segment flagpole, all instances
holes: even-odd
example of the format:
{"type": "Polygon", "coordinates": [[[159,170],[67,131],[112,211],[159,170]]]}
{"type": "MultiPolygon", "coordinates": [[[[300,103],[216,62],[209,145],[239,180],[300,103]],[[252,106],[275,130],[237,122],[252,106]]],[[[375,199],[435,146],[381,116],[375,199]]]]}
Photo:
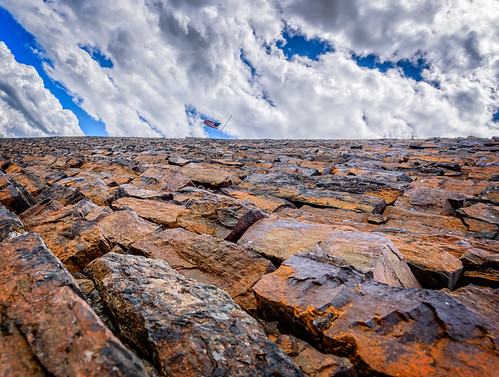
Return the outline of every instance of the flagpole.
{"type": "Polygon", "coordinates": [[[228,123],[232,117],[232,115],[230,115],[230,116],[224,125],[219,131],[218,136],[217,134],[217,138],[221,138],[220,137],[222,131],[228,123]]]}

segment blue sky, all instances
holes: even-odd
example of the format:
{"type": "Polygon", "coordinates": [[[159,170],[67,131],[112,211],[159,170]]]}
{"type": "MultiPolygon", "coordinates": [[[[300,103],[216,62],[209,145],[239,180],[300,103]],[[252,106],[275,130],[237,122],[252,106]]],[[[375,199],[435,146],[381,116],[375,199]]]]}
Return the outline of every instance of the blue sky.
{"type": "MultiPolygon", "coordinates": [[[[339,5],[317,0],[312,5],[303,0],[292,0],[273,8],[274,3],[263,0],[246,8],[219,1],[208,1],[206,5],[159,3],[154,8],[146,2],[134,10],[134,2],[113,0],[104,4],[91,0],[78,5],[49,2],[3,0],[0,9],[0,38],[18,62],[35,68],[46,90],[53,94],[46,105],[51,111],[46,121],[54,125],[72,113],[84,134],[90,136],[230,137],[349,138],[455,136],[491,136],[497,134],[499,118],[496,78],[499,74],[499,62],[494,62],[499,43],[489,37],[499,10],[494,1],[482,0],[477,4],[463,3],[453,9],[446,9],[444,3],[437,0],[430,8],[418,2],[385,8],[356,1],[339,5]],[[223,133],[202,125],[206,118],[223,124],[232,113],[233,117],[223,133]],[[228,19],[227,27],[218,27],[228,19]],[[57,110],[58,101],[64,110],[57,110]]],[[[17,126],[27,135],[31,126],[34,135],[49,128],[30,123],[38,114],[24,105],[8,110],[15,94],[16,103],[28,103],[39,87],[16,89],[12,73],[0,79],[9,90],[0,98],[0,132],[15,136],[17,126]]],[[[24,67],[12,65],[11,69],[22,71],[24,67]]]]}

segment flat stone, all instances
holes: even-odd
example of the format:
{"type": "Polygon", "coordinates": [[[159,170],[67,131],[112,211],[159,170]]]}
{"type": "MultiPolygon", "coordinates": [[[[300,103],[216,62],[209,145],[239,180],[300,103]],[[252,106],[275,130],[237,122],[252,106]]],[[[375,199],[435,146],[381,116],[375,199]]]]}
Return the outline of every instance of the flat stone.
{"type": "Polygon", "coordinates": [[[312,377],[355,377],[356,373],[351,363],[345,358],[324,354],[318,351],[305,342],[290,335],[283,334],[276,339],[276,344],[287,353],[306,375],[312,377]]]}
{"type": "Polygon", "coordinates": [[[424,211],[425,213],[429,213],[441,215],[455,215],[455,209],[456,209],[464,205],[466,199],[466,195],[456,193],[452,191],[443,190],[421,186],[418,186],[405,191],[403,195],[399,197],[395,203],[396,206],[401,206],[407,209],[424,211]]]}
{"type": "Polygon", "coordinates": [[[193,185],[191,180],[185,176],[180,172],[176,170],[165,168],[153,167],[148,169],[137,178],[132,181],[132,184],[144,188],[156,190],[160,190],[170,192],[176,191],[184,187],[193,185]]]}
{"type": "Polygon", "coordinates": [[[173,199],[173,194],[158,190],[153,190],[141,188],[136,186],[132,184],[124,184],[117,187],[115,193],[115,198],[119,198],[128,197],[139,199],[160,200],[168,201],[173,199]]]}
{"type": "Polygon", "coordinates": [[[241,238],[238,243],[251,249],[274,261],[278,264],[298,253],[309,252],[331,255],[343,260],[364,272],[372,275],[378,281],[395,286],[412,287],[420,288],[420,285],[410,270],[403,257],[392,242],[388,239],[382,236],[366,233],[342,231],[326,225],[271,218],[266,218],[259,221],[250,227],[241,238]]]}
{"type": "Polygon", "coordinates": [[[47,200],[39,203],[22,213],[20,217],[26,229],[31,232],[35,232],[40,235],[53,252],[64,264],[71,272],[79,272],[92,260],[110,251],[111,249],[111,244],[105,236],[96,222],[85,219],[81,211],[78,207],[72,206],[63,207],[58,201],[47,200]]]}
{"type": "Polygon", "coordinates": [[[196,184],[216,189],[230,186],[232,183],[232,174],[229,172],[219,168],[212,168],[201,166],[193,166],[193,164],[183,166],[180,170],[183,174],[196,184]]]}
{"type": "Polygon", "coordinates": [[[163,201],[146,199],[139,199],[128,197],[115,200],[112,204],[112,208],[116,210],[123,210],[128,209],[133,211],[142,218],[167,227],[173,228],[178,226],[178,220],[179,215],[185,212],[185,207],[181,205],[163,201]]]}
{"type": "Polygon", "coordinates": [[[446,251],[453,246],[444,242],[433,242],[422,237],[416,237],[412,235],[405,235],[397,233],[389,233],[385,236],[392,241],[403,256],[414,275],[423,287],[430,289],[454,288],[463,270],[463,264],[457,257],[446,251]]]}
{"type": "Polygon", "coordinates": [[[470,218],[487,222],[495,225],[499,225],[499,206],[488,205],[483,203],[477,203],[470,206],[464,207],[459,209],[458,213],[462,215],[470,218]]]}
{"type": "Polygon", "coordinates": [[[170,266],[178,271],[183,275],[194,279],[200,283],[214,285],[228,293],[234,301],[247,311],[256,312],[256,304],[252,291],[252,287],[265,274],[275,269],[271,262],[261,256],[257,253],[233,243],[216,239],[207,235],[201,235],[178,228],[154,233],[132,244],[130,249],[132,253],[167,261],[170,266]]]}
{"type": "Polygon", "coordinates": [[[104,235],[115,244],[118,244],[126,249],[129,245],[138,240],[143,238],[149,234],[160,229],[158,225],[141,218],[134,212],[130,210],[120,210],[122,211],[117,211],[101,219],[98,223],[99,227],[104,235]]]}
{"type": "Polygon", "coordinates": [[[91,277],[110,311],[123,339],[149,358],[162,374],[172,376],[236,375],[242,376],[269,375],[282,376],[305,376],[285,354],[267,338],[254,319],[240,309],[226,293],[212,286],[199,284],[181,275],[169,267],[165,261],[137,256],[110,253],[87,266],[86,273],[91,277]]]}
{"type": "Polygon", "coordinates": [[[133,354],[110,332],[82,298],[82,294],[73,278],[37,235],[27,234],[1,243],[2,250],[0,284],[0,304],[3,310],[0,318],[2,329],[0,336],[0,368],[2,375],[29,376],[148,376],[138,357],[133,354]]]}
{"type": "Polygon", "coordinates": [[[240,190],[232,188],[225,189],[221,189],[223,193],[238,200],[239,202],[251,204],[264,211],[273,212],[279,209],[279,208],[290,207],[294,208],[295,207],[291,202],[265,194],[259,195],[250,192],[245,190],[240,190]]]}
{"type": "Polygon", "coordinates": [[[288,259],[273,273],[264,276],[254,288],[259,310],[267,321],[278,320],[283,328],[302,338],[307,339],[321,351],[349,357],[359,375],[410,376],[447,375],[451,370],[466,375],[495,376],[499,363],[496,339],[494,335],[494,325],[478,316],[470,309],[450,296],[436,291],[411,289],[388,286],[368,278],[363,274],[348,266],[339,266],[335,259],[325,255],[301,254],[288,259]]]}
{"type": "Polygon", "coordinates": [[[265,194],[288,200],[294,203],[299,203],[322,207],[338,208],[362,212],[375,213],[381,213],[386,206],[385,200],[372,196],[324,189],[316,190],[300,182],[300,180],[297,175],[290,174],[279,172],[281,173],[259,174],[252,174],[242,181],[239,187],[260,194],[265,194]]]}
{"type": "Polygon", "coordinates": [[[439,230],[444,230],[447,232],[454,232],[463,235],[466,233],[467,229],[460,219],[455,217],[435,215],[426,212],[409,210],[399,206],[389,206],[382,215],[389,218],[387,225],[417,233],[432,233],[439,230]]]}
{"type": "Polygon", "coordinates": [[[184,188],[174,195],[175,200],[182,202],[185,206],[186,210],[179,215],[178,220],[179,226],[196,233],[203,234],[207,234],[215,237],[224,238],[228,236],[236,225],[241,217],[252,208],[232,198],[219,194],[215,194],[205,190],[190,188],[184,188]]]}

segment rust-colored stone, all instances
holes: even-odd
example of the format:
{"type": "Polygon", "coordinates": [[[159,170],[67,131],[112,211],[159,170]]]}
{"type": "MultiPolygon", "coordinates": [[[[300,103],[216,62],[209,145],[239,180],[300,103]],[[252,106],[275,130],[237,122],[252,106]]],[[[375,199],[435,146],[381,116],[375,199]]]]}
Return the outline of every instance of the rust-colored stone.
{"type": "Polygon", "coordinates": [[[112,208],[116,210],[121,210],[128,209],[133,211],[142,218],[167,227],[173,228],[178,226],[178,220],[179,215],[185,212],[185,207],[174,203],[157,200],[139,199],[127,197],[116,200],[112,203],[112,208]]]}
{"type": "Polygon", "coordinates": [[[136,241],[161,228],[159,226],[141,218],[134,212],[130,210],[120,210],[122,211],[117,211],[101,219],[98,223],[100,229],[106,237],[110,239],[114,243],[126,248],[131,244],[136,241]]]}
{"type": "Polygon", "coordinates": [[[187,186],[192,186],[191,180],[178,171],[173,169],[152,167],[148,169],[137,178],[132,181],[132,184],[145,188],[156,190],[161,190],[169,192],[176,191],[187,186]]]}
{"type": "Polygon", "coordinates": [[[87,220],[83,215],[77,204],[72,206],[64,207],[58,202],[49,200],[39,203],[23,213],[20,218],[28,231],[38,233],[48,245],[52,251],[65,265],[72,272],[79,272],[92,260],[110,251],[112,245],[105,236],[96,222],[87,220]]]}
{"type": "Polygon", "coordinates": [[[365,272],[370,274],[378,281],[395,286],[414,287],[421,287],[400,253],[390,240],[382,236],[366,233],[337,230],[333,227],[317,224],[270,218],[259,221],[249,228],[239,241],[239,243],[279,263],[300,252],[310,252],[331,255],[343,260],[365,272]]]}
{"type": "Polygon", "coordinates": [[[485,321],[465,306],[448,295],[435,291],[392,287],[374,281],[348,266],[339,266],[333,258],[323,255],[306,254],[294,256],[283,263],[278,270],[265,276],[254,287],[259,309],[267,321],[278,320],[283,328],[308,339],[323,352],[349,356],[359,375],[412,376],[445,375],[450,374],[463,376],[471,375],[494,376],[499,366],[497,342],[494,336],[494,326],[485,321]]]}
{"type": "Polygon", "coordinates": [[[172,268],[177,270],[183,275],[192,278],[201,283],[214,285],[224,290],[242,307],[248,311],[256,312],[256,305],[251,288],[265,274],[275,269],[271,262],[252,251],[230,242],[218,240],[208,235],[201,235],[179,228],[166,230],[158,233],[154,233],[136,242],[131,245],[131,252],[153,258],[166,260],[172,268]]]}
{"type": "Polygon", "coordinates": [[[146,372],[138,358],[125,348],[104,325],[83,299],[75,281],[37,235],[27,234],[1,243],[2,256],[0,260],[0,297],[2,332],[0,336],[0,374],[7,376],[110,376],[147,376],[146,372]]]}

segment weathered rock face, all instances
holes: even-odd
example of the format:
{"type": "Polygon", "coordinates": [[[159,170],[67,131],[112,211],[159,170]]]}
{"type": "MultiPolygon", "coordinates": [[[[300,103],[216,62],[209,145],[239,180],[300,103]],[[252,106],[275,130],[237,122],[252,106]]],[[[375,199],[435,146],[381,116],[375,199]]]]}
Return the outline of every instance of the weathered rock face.
{"type": "Polygon", "coordinates": [[[134,346],[143,355],[150,359],[164,375],[201,376],[215,375],[266,376],[303,376],[301,372],[276,345],[266,338],[254,319],[237,307],[226,293],[212,286],[198,284],[173,270],[163,261],[141,257],[110,253],[88,265],[86,271],[95,283],[119,329],[120,336],[134,346]]]}
{"type": "MultiPolygon", "coordinates": [[[[499,285],[499,139],[349,140],[241,140],[114,138],[80,138],[0,139],[0,226],[0,243],[26,238],[25,231],[36,232],[78,280],[86,298],[106,326],[118,336],[132,328],[124,338],[131,351],[140,356],[151,377],[163,376],[166,371],[202,367],[207,372],[236,374],[234,365],[258,354],[243,350],[244,338],[251,344],[252,331],[237,322],[228,330],[220,323],[210,329],[225,328],[223,337],[235,330],[238,348],[222,352],[219,343],[206,343],[212,358],[183,356],[183,348],[198,356],[202,335],[187,340],[190,322],[201,335],[203,316],[195,323],[189,311],[177,311],[162,292],[167,278],[143,277],[144,271],[137,272],[136,294],[126,288],[135,270],[122,264],[124,281],[111,280],[119,295],[107,294],[107,279],[93,281],[83,274],[86,265],[111,251],[133,259],[133,253],[148,257],[140,266],[165,262],[186,278],[196,279],[185,290],[208,283],[227,292],[244,310],[262,321],[252,289],[267,285],[259,299],[261,312],[278,323],[283,333],[267,333],[307,375],[469,375],[476,364],[475,374],[485,375],[497,365],[497,289],[499,285]],[[267,282],[282,274],[304,252],[322,255],[312,261],[331,258],[339,265],[320,276],[303,271],[268,286],[267,282]],[[153,351],[173,342],[172,352],[185,364],[172,363],[153,351]],[[171,307],[176,316],[165,316],[174,324],[155,327],[171,307]],[[346,272],[351,264],[361,273],[359,283],[346,272]],[[117,318],[109,308],[129,311],[117,318]],[[117,306],[130,298],[125,309],[117,306]],[[274,264],[281,269],[271,273],[274,264]]],[[[81,322],[82,304],[79,292],[56,285],[37,302],[28,302],[8,317],[0,304],[1,329],[0,346],[0,371],[23,370],[16,375],[54,375],[61,367],[60,360],[73,360],[64,347],[65,338],[43,342],[51,360],[39,358],[24,331],[55,326],[51,316],[56,314],[70,335],[81,322]],[[19,350],[23,356],[3,357],[19,350]]],[[[279,363],[259,355],[261,369],[253,375],[263,375],[279,363]]],[[[0,280],[20,273],[13,281],[26,275],[20,263],[14,264],[8,275],[1,269],[0,280]]],[[[195,296],[166,290],[168,297],[177,297],[183,305],[195,296]]],[[[297,374],[288,358],[282,374],[297,374]]],[[[33,281],[29,273],[20,286],[28,288],[33,281]]],[[[49,266],[40,278],[57,270],[49,266]]],[[[44,254],[34,257],[43,266],[44,254]]],[[[206,288],[198,289],[211,302],[206,288]]],[[[208,304],[206,311],[220,312],[208,304]]],[[[5,250],[0,246],[0,265],[5,250]]]]}
{"type": "Polygon", "coordinates": [[[282,327],[310,340],[324,352],[348,355],[360,375],[413,376],[444,375],[450,370],[457,375],[469,375],[494,376],[499,365],[498,346],[492,326],[480,318],[471,310],[451,297],[436,291],[391,287],[372,280],[348,266],[341,266],[329,256],[313,254],[296,255],[284,262],[278,270],[265,276],[254,288],[259,309],[267,320],[278,320],[282,327]]]}
{"type": "Polygon", "coordinates": [[[246,246],[259,253],[280,263],[297,253],[310,252],[332,255],[343,260],[364,272],[371,274],[378,281],[395,286],[412,287],[418,288],[420,286],[400,253],[390,240],[382,236],[366,233],[340,231],[328,226],[294,221],[268,218],[260,220],[251,227],[238,242],[242,245],[246,246]]]}
{"type": "Polygon", "coordinates": [[[136,241],[161,228],[155,224],[140,218],[136,213],[130,210],[123,210],[121,211],[117,211],[101,219],[98,223],[100,229],[106,237],[107,237],[114,243],[126,248],[131,244],[136,241]]]}
{"type": "Polygon", "coordinates": [[[22,213],[21,218],[27,230],[31,232],[35,232],[41,236],[55,255],[60,259],[71,272],[76,272],[80,271],[92,260],[110,251],[111,249],[111,244],[96,222],[88,220],[82,216],[82,212],[77,209],[78,204],[64,207],[58,202],[50,200],[46,200],[35,205],[28,210],[22,213]]]}
{"type": "Polygon", "coordinates": [[[178,271],[183,275],[192,278],[201,283],[214,285],[224,290],[233,298],[235,302],[248,311],[256,311],[256,305],[252,291],[252,287],[265,274],[275,269],[271,262],[255,252],[230,242],[222,241],[207,235],[200,235],[178,228],[152,234],[132,244],[131,251],[133,253],[167,261],[170,266],[178,271]]]}
{"type": "Polygon", "coordinates": [[[23,186],[14,181],[4,174],[5,173],[0,172],[0,203],[6,207],[10,210],[18,214],[22,212],[30,207],[36,203],[33,197],[26,190],[23,186]]]}
{"type": "Polygon", "coordinates": [[[1,243],[2,257],[0,261],[0,318],[2,330],[0,337],[0,366],[1,374],[7,376],[69,376],[147,376],[147,372],[138,359],[122,345],[104,325],[84,300],[75,280],[44,244],[36,234],[26,234],[1,243]]]}
{"type": "Polygon", "coordinates": [[[23,225],[19,219],[16,215],[9,211],[3,206],[0,203],[0,242],[13,238],[25,233],[23,225]]]}
{"type": "Polygon", "coordinates": [[[165,168],[150,168],[143,172],[140,177],[135,179],[132,183],[137,186],[154,190],[173,191],[177,191],[177,190],[187,186],[192,186],[192,181],[188,178],[178,171],[176,170],[165,168]]]}

